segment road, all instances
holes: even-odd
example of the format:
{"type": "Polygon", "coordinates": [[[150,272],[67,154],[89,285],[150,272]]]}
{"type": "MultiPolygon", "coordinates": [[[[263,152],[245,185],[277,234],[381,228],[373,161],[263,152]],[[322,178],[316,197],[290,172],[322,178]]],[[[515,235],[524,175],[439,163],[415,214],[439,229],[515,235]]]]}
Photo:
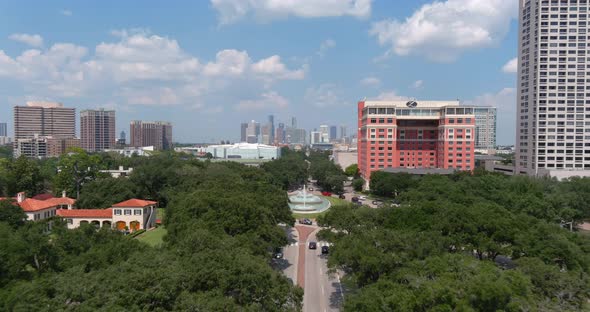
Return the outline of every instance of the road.
{"type": "Polygon", "coordinates": [[[318,242],[318,249],[314,250],[310,250],[307,246],[310,241],[317,241],[316,234],[319,228],[308,236],[305,247],[305,281],[303,307],[303,312],[317,312],[338,311],[342,303],[342,297],[340,281],[337,274],[330,276],[327,271],[327,255],[321,255],[321,246],[326,245],[326,242],[318,242]]]}
{"type": "Polygon", "coordinates": [[[295,283],[304,289],[304,297],[303,301],[304,305],[303,311],[316,312],[338,311],[343,299],[339,277],[341,275],[328,275],[327,256],[321,254],[321,246],[327,245],[327,242],[317,241],[316,233],[321,229],[315,225],[310,226],[298,224],[295,228],[285,228],[290,241],[290,244],[283,249],[284,258],[275,260],[275,266],[283,271],[285,275],[295,283]],[[314,241],[318,242],[318,249],[311,251],[308,247],[309,241],[314,241]]]}

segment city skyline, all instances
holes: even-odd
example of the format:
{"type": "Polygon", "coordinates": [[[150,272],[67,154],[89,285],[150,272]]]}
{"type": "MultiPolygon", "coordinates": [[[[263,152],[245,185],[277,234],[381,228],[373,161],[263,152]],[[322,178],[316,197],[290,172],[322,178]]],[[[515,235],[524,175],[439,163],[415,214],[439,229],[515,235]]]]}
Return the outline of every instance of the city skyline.
{"type": "Polygon", "coordinates": [[[234,3],[225,1],[169,2],[157,11],[127,3],[111,6],[57,1],[49,3],[25,2],[0,4],[4,26],[0,33],[0,92],[4,104],[0,106],[0,116],[9,116],[11,107],[33,100],[49,100],[59,102],[78,111],[103,107],[117,111],[117,134],[135,119],[168,120],[175,125],[175,142],[217,142],[223,139],[237,141],[240,135],[231,126],[248,119],[265,120],[270,113],[287,125],[289,116],[297,116],[299,128],[312,129],[320,124],[344,125],[354,133],[356,102],[365,98],[393,99],[402,98],[459,100],[468,105],[492,105],[498,107],[498,144],[513,144],[515,135],[515,78],[518,4],[513,0],[492,0],[467,6],[468,0],[443,1],[434,7],[433,1],[334,1],[304,12],[289,5],[279,10],[263,4],[246,6],[244,11],[235,10],[234,3]],[[446,31],[422,34],[428,21],[446,31]],[[284,37],[299,39],[286,43],[284,37]],[[407,42],[400,39],[405,37],[416,38],[407,42]],[[458,19],[460,26],[448,24],[458,19]],[[26,23],[33,18],[37,23],[26,23]]]}

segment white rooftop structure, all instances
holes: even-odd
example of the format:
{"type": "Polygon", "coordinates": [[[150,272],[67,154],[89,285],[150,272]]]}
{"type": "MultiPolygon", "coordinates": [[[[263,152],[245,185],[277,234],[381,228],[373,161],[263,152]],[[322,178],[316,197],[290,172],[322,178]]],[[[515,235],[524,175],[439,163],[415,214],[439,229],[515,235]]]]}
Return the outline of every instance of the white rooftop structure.
{"type": "Polygon", "coordinates": [[[275,159],[280,158],[280,149],[279,147],[261,144],[247,143],[235,143],[237,144],[214,145],[209,145],[209,146],[200,148],[199,151],[203,153],[210,153],[215,158],[232,159],[230,158],[253,159],[275,159]]]}
{"type": "Polygon", "coordinates": [[[29,107],[33,107],[52,108],[62,108],[64,107],[62,103],[45,101],[27,101],[26,104],[29,107]]]}

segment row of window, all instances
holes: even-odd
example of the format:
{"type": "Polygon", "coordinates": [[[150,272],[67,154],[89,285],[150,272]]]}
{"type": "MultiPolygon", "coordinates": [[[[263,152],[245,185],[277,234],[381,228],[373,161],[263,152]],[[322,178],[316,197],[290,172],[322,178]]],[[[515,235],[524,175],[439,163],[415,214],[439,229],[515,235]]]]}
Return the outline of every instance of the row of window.
{"type": "Polygon", "coordinates": [[[122,215],[123,212],[123,215],[132,215],[132,211],[133,213],[133,215],[142,215],[142,209],[114,209],[114,215],[122,215]]]}
{"type": "Polygon", "coordinates": [[[45,211],[42,213],[35,213],[33,217],[34,221],[36,221],[49,218],[54,216],[56,215],[56,211],[55,210],[51,210],[49,211],[45,211]]]}

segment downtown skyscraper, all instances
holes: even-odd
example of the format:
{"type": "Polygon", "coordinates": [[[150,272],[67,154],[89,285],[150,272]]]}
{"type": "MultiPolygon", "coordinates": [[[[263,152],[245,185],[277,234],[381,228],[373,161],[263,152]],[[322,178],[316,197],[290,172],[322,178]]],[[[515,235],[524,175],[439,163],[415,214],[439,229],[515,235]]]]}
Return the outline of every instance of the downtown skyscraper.
{"type": "Polygon", "coordinates": [[[515,158],[516,172],[531,175],[548,175],[562,177],[573,175],[587,175],[580,170],[590,170],[590,93],[586,93],[590,87],[590,72],[586,72],[590,62],[588,16],[588,0],[541,0],[520,0],[519,13],[518,78],[516,152],[515,158]]]}
{"type": "Polygon", "coordinates": [[[115,138],[115,110],[108,110],[100,109],[98,110],[85,110],[81,111],[80,116],[81,121],[80,124],[81,144],[84,149],[91,152],[114,148],[116,143],[115,138]]]}
{"type": "Polygon", "coordinates": [[[35,101],[26,102],[26,106],[14,106],[14,135],[15,141],[22,139],[28,139],[36,137],[72,138],[75,137],[75,108],[66,108],[60,103],[35,101]]]}

